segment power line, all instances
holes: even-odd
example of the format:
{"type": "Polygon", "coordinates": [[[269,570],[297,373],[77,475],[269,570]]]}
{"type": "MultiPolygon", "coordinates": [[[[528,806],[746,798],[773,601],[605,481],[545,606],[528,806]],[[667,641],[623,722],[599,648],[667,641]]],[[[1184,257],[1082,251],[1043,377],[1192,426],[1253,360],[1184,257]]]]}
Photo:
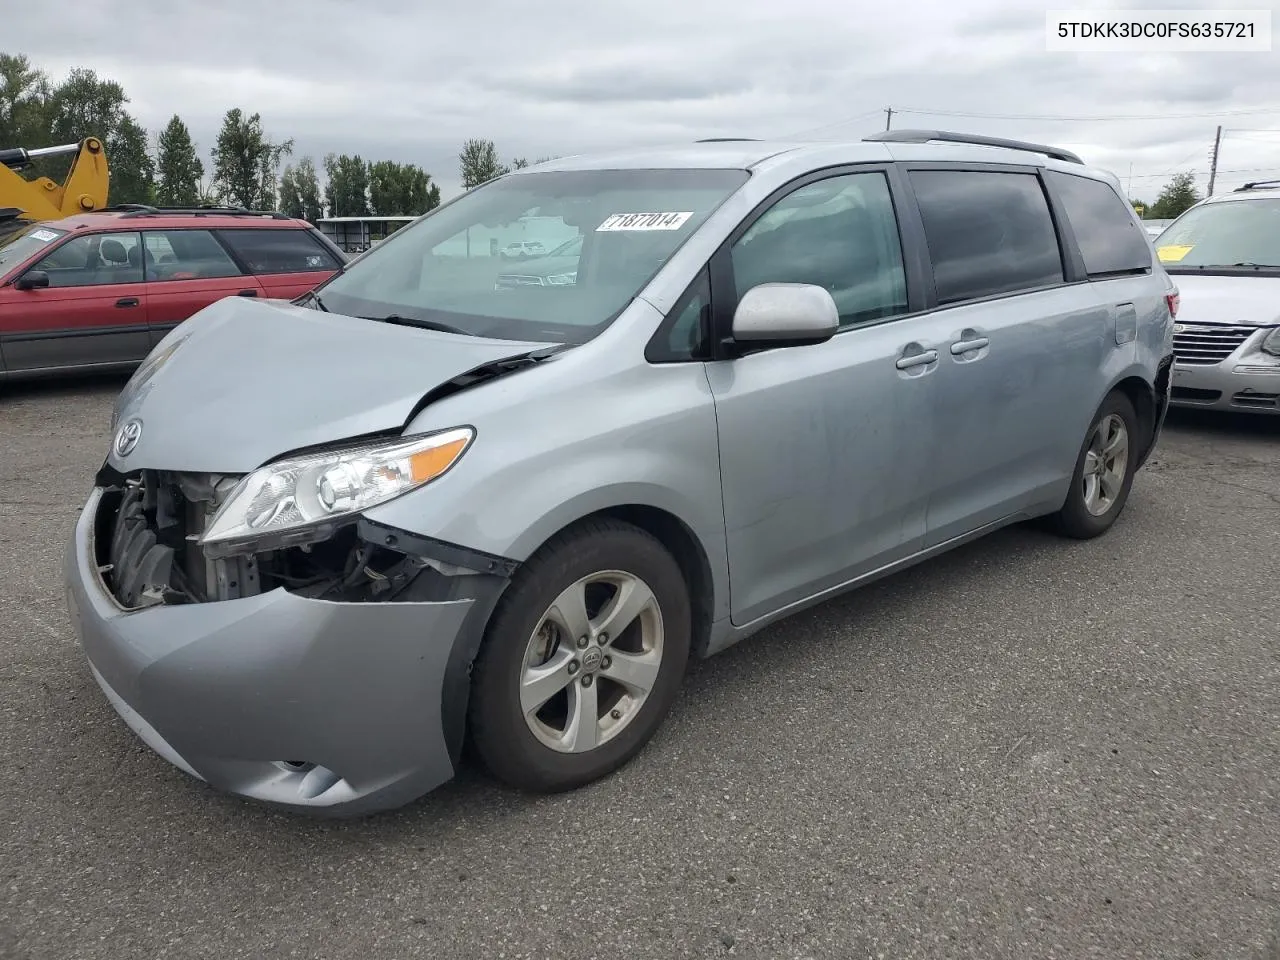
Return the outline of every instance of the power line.
{"type": "Polygon", "coordinates": [[[856,122],[882,113],[885,111],[877,109],[829,123],[814,127],[806,128],[779,136],[778,139],[787,139],[856,122]]]}
{"type": "MultiPolygon", "coordinates": [[[[1219,169],[1216,173],[1220,176],[1226,174],[1263,173],[1280,172],[1280,167],[1273,167],[1269,168],[1241,168],[1226,170],[1219,169]]],[[[1131,179],[1141,180],[1146,179],[1158,179],[1171,176],[1170,172],[1156,174],[1135,174],[1131,179]]],[[[1208,175],[1209,169],[1192,168],[1189,172],[1198,175],[1208,175]]]]}
{"type": "Polygon", "coordinates": [[[950,110],[932,110],[899,107],[893,109],[898,113],[926,116],[945,116],[974,119],[990,119],[1055,122],[1079,122],[1218,118],[1231,116],[1280,115],[1280,107],[1263,108],[1244,110],[1231,110],[1203,113],[1189,113],[1175,114],[1169,113],[1146,115],[1098,115],[1094,116],[1074,115],[1045,115],[981,113],[950,110]]]}

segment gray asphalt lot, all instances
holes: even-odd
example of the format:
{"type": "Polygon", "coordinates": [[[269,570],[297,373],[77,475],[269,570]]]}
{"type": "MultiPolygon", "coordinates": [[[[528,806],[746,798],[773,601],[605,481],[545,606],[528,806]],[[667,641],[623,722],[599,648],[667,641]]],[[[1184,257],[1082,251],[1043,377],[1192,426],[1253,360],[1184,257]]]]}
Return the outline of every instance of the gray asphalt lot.
{"type": "Polygon", "coordinates": [[[536,799],[505,792],[474,772],[403,811],[355,822],[295,819],[217,794],[153,756],[118,720],[90,677],[64,614],[59,564],[67,530],[105,450],[110,403],[121,379],[6,387],[0,395],[0,957],[30,958],[621,958],[1242,958],[1280,958],[1280,423],[1175,415],[1117,527],[1097,542],[1068,544],[1030,529],[1014,529],[804,614],[694,668],[672,716],[654,743],[625,771],[575,794],[536,799]]]}

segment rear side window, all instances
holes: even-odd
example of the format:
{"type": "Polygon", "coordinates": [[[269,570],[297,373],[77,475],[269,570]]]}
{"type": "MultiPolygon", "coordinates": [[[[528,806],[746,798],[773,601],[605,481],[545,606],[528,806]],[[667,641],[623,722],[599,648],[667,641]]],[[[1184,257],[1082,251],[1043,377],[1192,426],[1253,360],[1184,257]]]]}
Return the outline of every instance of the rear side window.
{"type": "Polygon", "coordinates": [[[949,170],[945,171],[912,171],[909,175],[919,206],[933,268],[938,304],[950,304],[1053,285],[1065,281],[1062,257],[1049,207],[1038,177],[1034,174],[949,170]]]}
{"type": "Polygon", "coordinates": [[[336,270],[339,262],[306,229],[260,229],[220,230],[219,235],[253,274],[296,273],[336,270]]]}
{"type": "Polygon", "coordinates": [[[239,268],[210,232],[205,230],[173,230],[169,231],[148,231],[144,233],[145,264],[147,279],[153,281],[173,281],[232,277],[242,274],[239,268]]]}
{"type": "Polygon", "coordinates": [[[1052,171],[1048,175],[1057,189],[1083,258],[1087,274],[1091,279],[1131,273],[1145,273],[1151,271],[1151,254],[1147,242],[1128,205],[1106,182],[1052,171]]]}

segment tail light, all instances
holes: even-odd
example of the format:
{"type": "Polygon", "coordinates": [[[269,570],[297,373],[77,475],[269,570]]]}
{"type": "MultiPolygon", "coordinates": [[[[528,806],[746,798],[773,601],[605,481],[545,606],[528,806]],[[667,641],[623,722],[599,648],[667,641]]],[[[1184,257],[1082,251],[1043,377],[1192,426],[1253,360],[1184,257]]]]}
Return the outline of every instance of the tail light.
{"type": "Polygon", "coordinates": [[[1174,292],[1166,294],[1165,298],[1171,318],[1176,318],[1180,303],[1180,296],[1179,292],[1175,290],[1174,292]]]}

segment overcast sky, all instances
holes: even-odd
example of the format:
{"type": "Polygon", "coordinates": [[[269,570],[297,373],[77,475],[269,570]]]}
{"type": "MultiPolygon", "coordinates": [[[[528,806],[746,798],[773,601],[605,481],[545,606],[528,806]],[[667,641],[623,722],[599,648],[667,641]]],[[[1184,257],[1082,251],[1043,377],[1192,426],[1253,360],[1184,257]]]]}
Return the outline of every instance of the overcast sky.
{"type": "MultiPolygon", "coordinates": [[[[295,152],[320,158],[329,151],[420,163],[437,179],[446,198],[458,190],[457,151],[468,136],[494,139],[504,159],[716,136],[856,138],[885,126],[884,107],[894,106],[893,126],[955,129],[1063,144],[1132,183],[1132,195],[1151,200],[1173,171],[1195,168],[1203,192],[1215,125],[1225,126],[1218,189],[1280,173],[1280,42],[1271,53],[1087,54],[1045,52],[1045,12],[1025,0],[909,0],[881,5],[802,0],[472,0],[455,7],[402,0],[133,0],[108,4],[74,3],[75,16],[53,17],[39,2],[5,5],[0,50],[25,53],[56,78],[74,66],[90,67],[123,83],[136,116],[153,134],[176,111],[190,126],[206,161],[222,115],[232,105],[260,113],[271,136],[295,139],[295,152]]],[[[1271,2],[1186,3],[1130,0],[1119,8],[1271,7],[1271,2]]],[[[1078,0],[1054,8],[1107,6],[1078,0]]]]}

